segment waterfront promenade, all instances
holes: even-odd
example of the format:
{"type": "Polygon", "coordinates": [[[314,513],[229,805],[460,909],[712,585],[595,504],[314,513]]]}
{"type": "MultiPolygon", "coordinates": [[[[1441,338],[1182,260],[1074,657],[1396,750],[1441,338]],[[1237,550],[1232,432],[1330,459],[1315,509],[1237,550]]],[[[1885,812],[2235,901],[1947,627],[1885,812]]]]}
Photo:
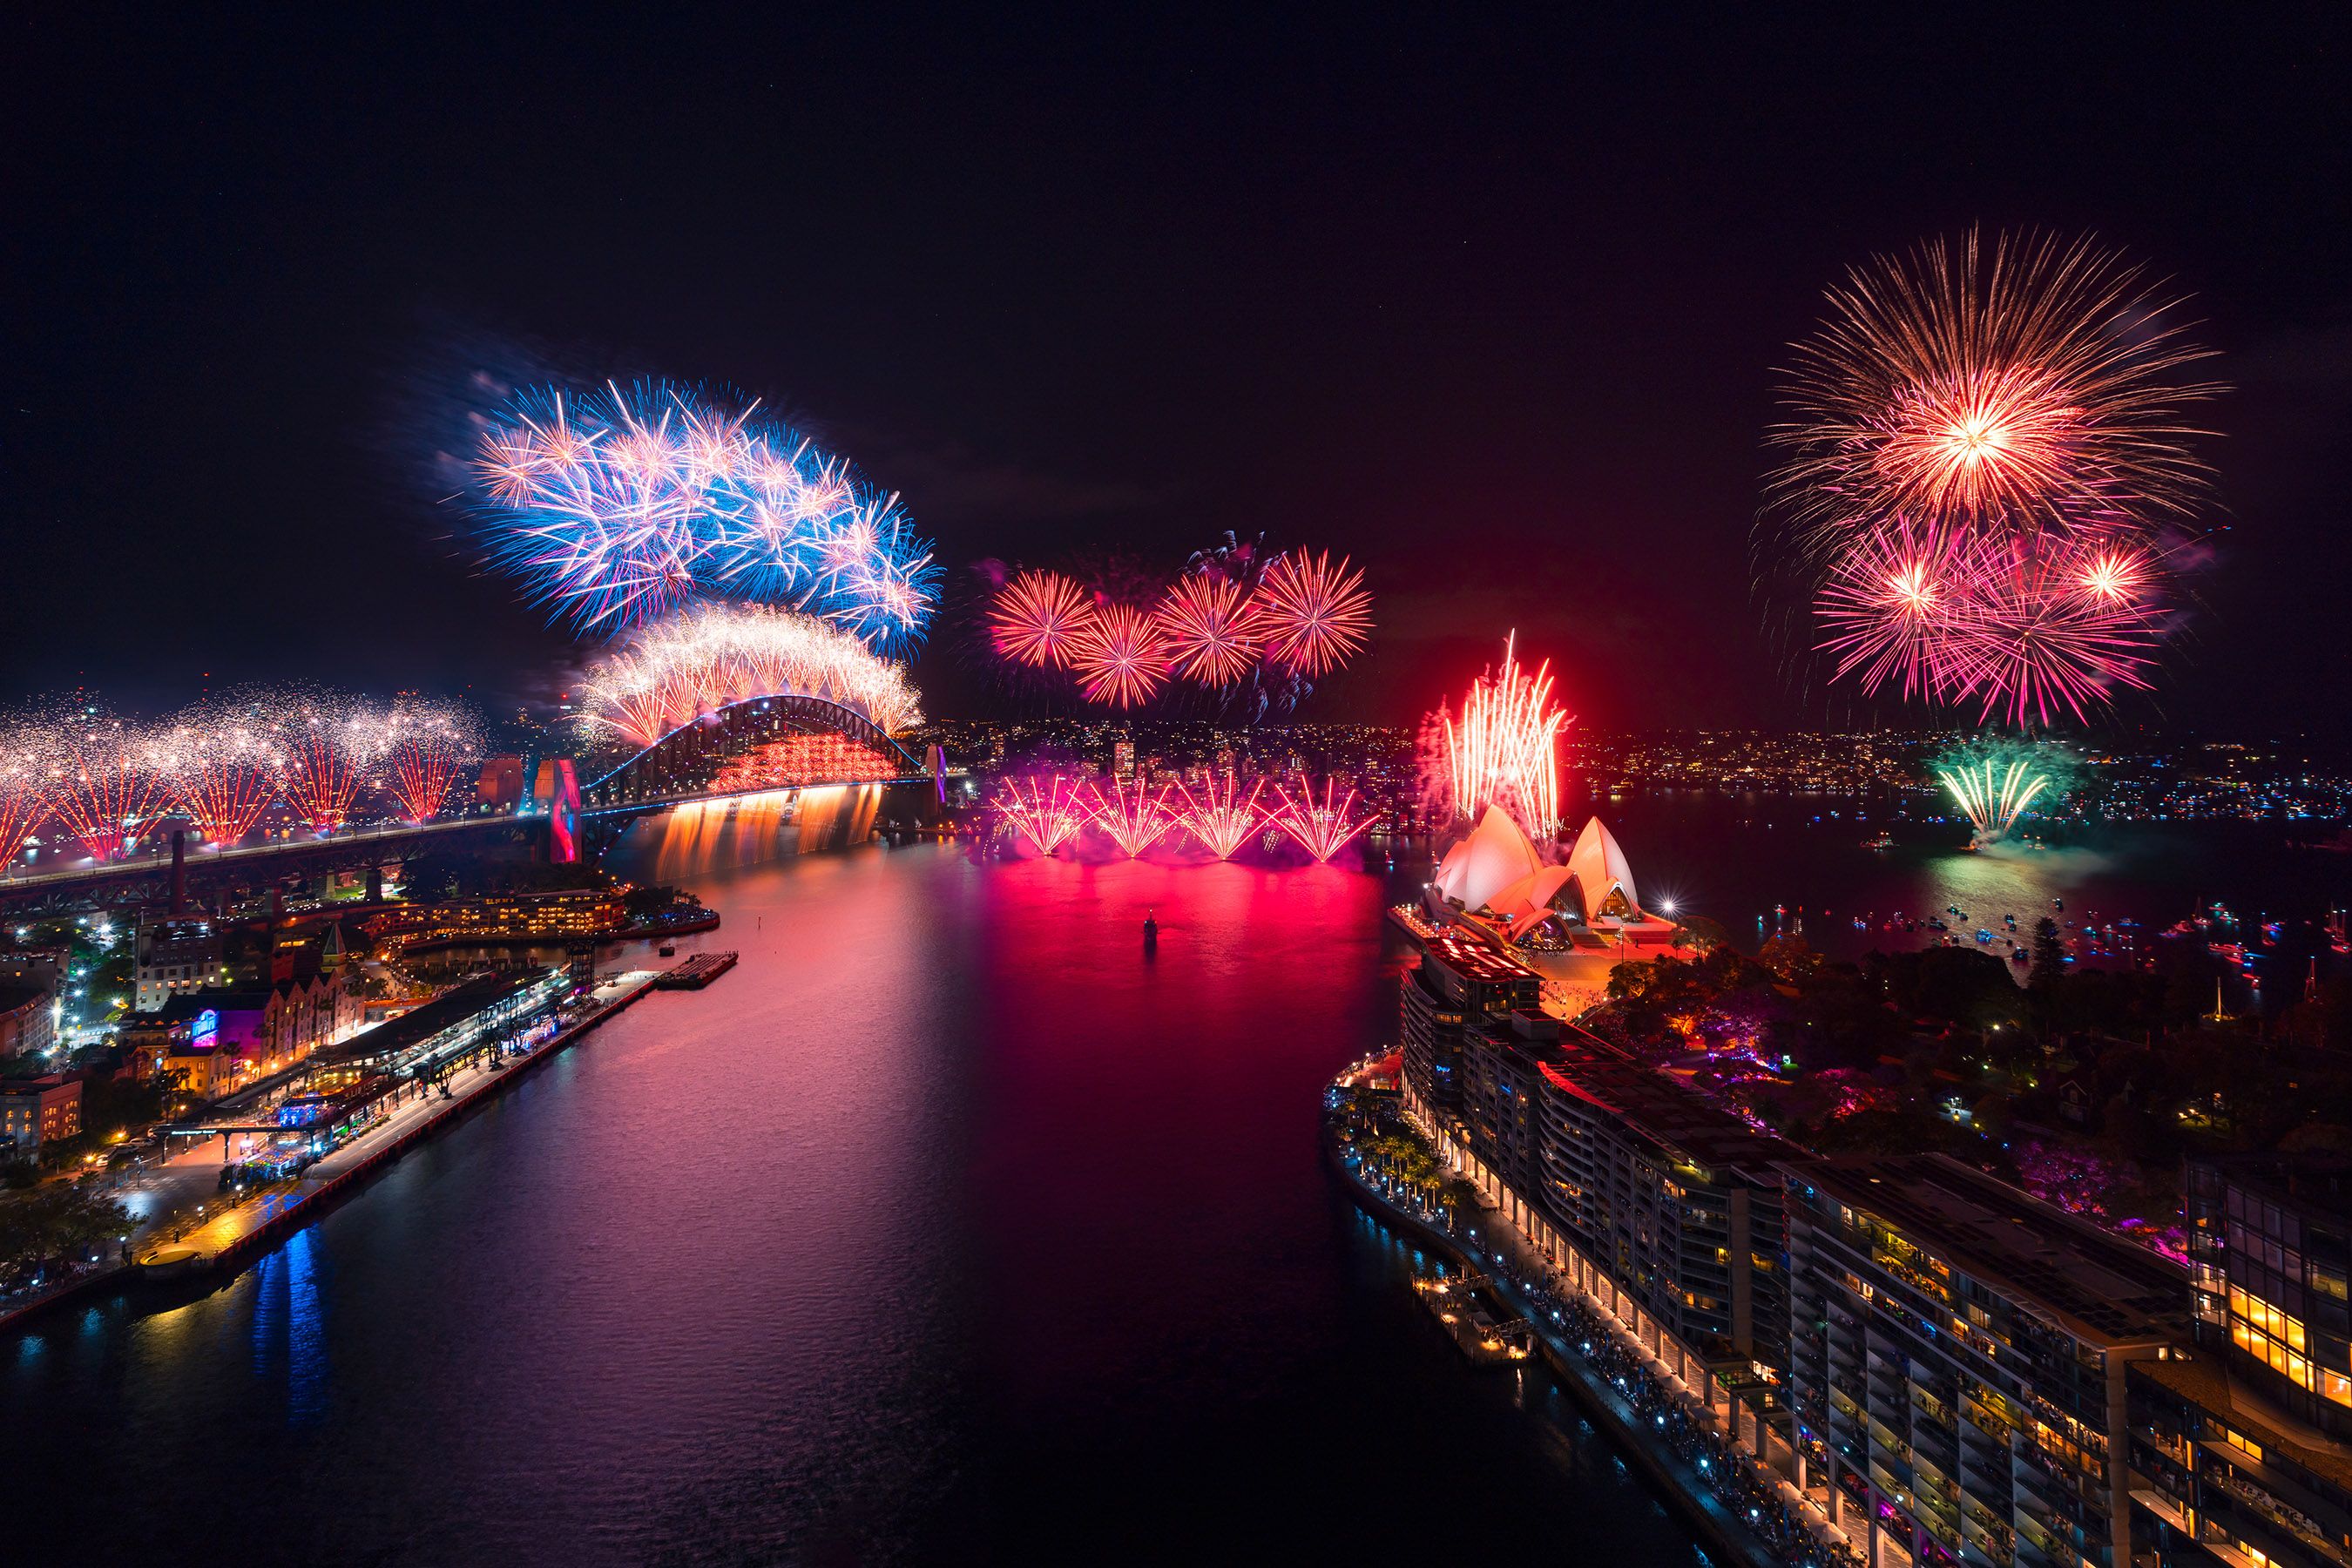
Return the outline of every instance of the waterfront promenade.
{"type": "Polygon", "coordinates": [[[427,1137],[550,1059],[655,989],[662,970],[632,970],[598,981],[578,1016],[537,1045],[488,1065],[477,1057],[447,1078],[445,1093],[424,1084],[354,1138],[326,1154],[290,1182],[275,1183],[221,1207],[203,1199],[158,1213],[126,1250],[131,1256],[16,1304],[0,1318],[0,1332],[16,1330],[56,1307],[131,1283],[143,1275],[163,1278],[233,1272],[427,1137]]]}
{"type": "MultiPolygon", "coordinates": [[[[1433,1144],[1451,1175],[1474,1184],[1482,1194],[1475,1217],[1464,1216],[1384,1174],[1354,1148],[1359,1140],[1407,1121],[1391,1109],[1385,1119],[1360,1106],[1349,1083],[1356,1068],[1337,1082],[1324,1129],[1330,1163],[1355,1201],[1376,1217],[1416,1233],[1465,1272],[1484,1274],[1502,1299],[1525,1315],[1545,1360],[1577,1393],[1597,1421],[1721,1552],[1755,1568],[1854,1568],[1869,1561],[1870,1542],[1848,1529],[1828,1489],[1793,1484],[1784,1466],[1804,1474],[1794,1455],[1733,1395],[1663,1336],[1645,1335],[1639,1313],[1601,1279],[1555,1258],[1509,1217],[1507,1194],[1498,1200],[1449,1143],[1415,1126],[1412,1134],[1433,1144]]],[[[1878,1543],[1890,1565],[1901,1555],[1878,1543]]]]}

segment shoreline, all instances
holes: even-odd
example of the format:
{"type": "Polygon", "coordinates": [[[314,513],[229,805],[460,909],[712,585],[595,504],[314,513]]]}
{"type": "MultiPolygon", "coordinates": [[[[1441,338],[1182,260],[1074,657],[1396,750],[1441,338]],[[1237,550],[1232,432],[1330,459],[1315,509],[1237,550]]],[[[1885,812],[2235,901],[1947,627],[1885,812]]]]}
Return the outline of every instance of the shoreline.
{"type": "MultiPolygon", "coordinates": [[[[1555,1329],[1519,1300],[1516,1289],[1498,1283],[1496,1289],[1525,1312],[1539,1357],[1585,1415],[1608,1437],[1616,1452],[1638,1468],[1651,1486],[1693,1531],[1704,1550],[1719,1561],[1759,1568],[1781,1568],[1786,1560],[1767,1539],[1751,1531],[1687,1471],[1686,1464],[1634,1415],[1597,1369],[1572,1352],[1555,1329]]],[[[1334,1115],[1328,1111],[1321,1117],[1317,1138],[1323,1163],[1352,1203],[1378,1223],[1406,1233],[1465,1274],[1486,1272],[1483,1258],[1473,1255],[1461,1238],[1393,1202],[1361,1180],[1342,1153],[1334,1115]]]]}
{"type": "MultiPolygon", "coordinates": [[[[226,1223],[257,1205],[268,1210],[256,1224],[226,1239],[217,1250],[166,1269],[134,1260],[116,1262],[0,1314],[0,1337],[25,1332],[53,1310],[110,1294],[119,1298],[157,1289],[205,1285],[205,1294],[232,1281],[262,1254],[340,1205],[426,1139],[438,1134],[655,990],[659,971],[636,971],[626,976],[633,983],[593,1012],[446,1101],[431,1104],[429,1110],[383,1142],[294,1195],[267,1194],[222,1215],[214,1224],[226,1223]]],[[[353,1153],[363,1138],[340,1152],[353,1153]]]]}

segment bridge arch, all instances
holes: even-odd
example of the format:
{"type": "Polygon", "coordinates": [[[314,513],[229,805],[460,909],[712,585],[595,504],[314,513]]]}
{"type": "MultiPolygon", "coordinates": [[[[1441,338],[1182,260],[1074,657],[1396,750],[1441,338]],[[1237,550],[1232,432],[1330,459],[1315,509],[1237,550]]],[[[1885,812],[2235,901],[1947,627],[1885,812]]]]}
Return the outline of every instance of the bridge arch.
{"type": "Polygon", "coordinates": [[[898,769],[899,776],[919,776],[924,772],[922,761],[859,710],[824,699],[793,692],[746,698],[701,715],[646,746],[582,787],[582,808],[590,811],[689,795],[707,791],[722,768],[765,744],[798,735],[835,735],[867,749],[898,769]]]}

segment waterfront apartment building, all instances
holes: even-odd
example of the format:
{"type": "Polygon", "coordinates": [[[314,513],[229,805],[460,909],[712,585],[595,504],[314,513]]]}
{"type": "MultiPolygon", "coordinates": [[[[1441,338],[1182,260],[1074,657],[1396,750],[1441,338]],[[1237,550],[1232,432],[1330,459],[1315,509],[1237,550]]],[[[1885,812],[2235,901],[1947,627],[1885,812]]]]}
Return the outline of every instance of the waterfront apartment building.
{"type": "Polygon", "coordinates": [[[2347,1317],[2347,1279],[2352,1279],[2352,1163],[2338,1158],[2245,1155],[2188,1162],[2183,1186],[2192,1273],[2193,1347],[2133,1369],[2131,1388],[2133,1498],[2141,1563],[2260,1568],[2303,1563],[2352,1565],[2352,1322],[2347,1317]]]}
{"type": "Polygon", "coordinates": [[[1785,1168],[1792,1286],[1790,1389],[1809,1459],[1829,1465],[1832,1499],[1863,1506],[1875,1559],[1889,1541],[1914,1563],[1950,1561],[1982,1568],[2120,1568],[2153,1561],[2134,1539],[2133,1487],[2126,1444],[2130,1372],[2168,1355],[2187,1336],[2188,1276],[2164,1258],[1945,1156],[1926,1155],[1877,1160],[1797,1162],[1785,1168]]]}
{"type": "Polygon", "coordinates": [[[1536,971],[1498,951],[1453,932],[1441,931],[1423,941],[1420,963],[1406,972],[1400,982],[1400,1023],[1408,1103],[1419,1102],[1432,1121],[1457,1117],[1462,1110],[1461,1057],[1466,1030],[1507,1019],[1514,1011],[1539,1008],[1542,982],[1536,971]]]}

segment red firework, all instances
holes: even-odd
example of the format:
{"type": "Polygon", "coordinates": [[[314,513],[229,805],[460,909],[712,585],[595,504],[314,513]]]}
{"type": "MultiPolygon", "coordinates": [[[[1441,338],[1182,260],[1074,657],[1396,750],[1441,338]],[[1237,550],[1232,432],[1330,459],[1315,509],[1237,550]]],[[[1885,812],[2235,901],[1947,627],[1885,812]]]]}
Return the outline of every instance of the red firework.
{"type": "Polygon", "coordinates": [[[1328,862],[1344,846],[1377,821],[1377,812],[1355,816],[1356,793],[1351,786],[1341,796],[1338,779],[1328,779],[1322,800],[1318,801],[1310,781],[1302,774],[1299,780],[1300,795],[1294,799],[1277,784],[1277,805],[1268,817],[1272,824],[1300,845],[1318,862],[1328,862]]]}
{"type": "Polygon", "coordinates": [[[1020,572],[996,594],[988,616],[994,647],[1003,656],[1028,665],[1069,668],[1076,647],[1093,627],[1097,615],[1090,599],[1076,583],[1055,572],[1020,572]]]}
{"type": "Polygon", "coordinates": [[[1309,557],[1303,553],[1280,559],[1265,573],[1260,592],[1264,618],[1264,644],[1267,658],[1314,678],[1324,674],[1364,646],[1371,626],[1370,615],[1370,595],[1361,589],[1362,572],[1350,573],[1345,556],[1335,568],[1325,552],[1309,557]]]}
{"type": "Polygon", "coordinates": [[[136,845],[170,799],[146,739],[121,721],[76,712],[50,736],[49,775],[44,792],[47,805],[92,858],[103,861],[120,858],[136,845]]]}
{"type": "Polygon", "coordinates": [[[155,762],[170,786],[174,802],[205,838],[223,847],[237,844],[250,832],[276,793],[276,757],[267,723],[233,702],[184,711],[154,742],[155,762]]]}
{"type": "Polygon", "coordinates": [[[1224,687],[1242,679],[1255,662],[1262,638],[1259,607],[1238,584],[1219,576],[1198,573],[1181,578],[1163,599],[1155,613],[1174,672],[1209,686],[1224,687]]]}
{"type": "Polygon", "coordinates": [[[279,717],[278,730],[278,782],[290,806],[307,826],[324,834],[343,826],[367,769],[378,755],[382,732],[339,699],[306,697],[296,700],[279,717]]]}
{"type": "Polygon", "coordinates": [[[1903,696],[1946,701],[1978,688],[1983,678],[1978,657],[1970,653],[1958,630],[1971,616],[1979,584],[1967,535],[1958,529],[1900,521],[1861,536],[1834,564],[1816,601],[1816,614],[1827,636],[1818,647],[1837,657],[1836,677],[1856,674],[1867,693],[1897,679],[1903,696]]]}
{"type": "Polygon", "coordinates": [[[1008,826],[1032,841],[1043,855],[1049,857],[1078,833],[1090,817],[1078,785],[1056,774],[1045,787],[1033,781],[1012,781],[992,805],[1008,826]]]}
{"type": "Polygon", "coordinates": [[[1158,624],[1153,616],[1128,605],[1113,605],[1098,611],[1092,625],[1074,642],[1070,660],[1088,700],[1113,703],[1124,709],[1148,700],[1165,681],[1169,668],[1167,650],[1158,624]]]}
{"type": "Polygon", "coordinates": [[[2137,268],[2084,238],[2065,245],[2050,237],[2002,237],[1985,247],[1972,230],[1956,250],[1936,240],[1903,258],[1879,257],[1829,295],[1833,313],[1814,338],[1798,346],[1796,371],[1782,395],[1794,417],[1772,433],[1793,458],[1772,479],[1775,495],[1809,544],[1829,547],[1882,517],[1934,515],[2015,531],[2071,530],[2081,519],[2192,510],[2209,479],[2184,442],[2205,432],[2181,423],[2180,410],[2218,392],[2212,384],[2176,384],[2168,373],[2208,356],[2161,319],[2171,302],[2154,296],[2137,268]]]}
{"type": "Polygon", "coordinates": [[[440,813],[458,773],[478,750],[478,724],[467,708],[405,696],[394,703],[377,742],[393,768],[387,788],[405,818],[412,823],[425,823],[440,813]]]}
{"type": "Polygon", "coordinates": [[[29,727],[12,723],[0,735],[0,869],[13,860],[47,810],[43,783],[44,770],[39,734],[29,727]]]}
{"type": "Polygon", "coordinates": [[[1221,859],[1229,859],[1266,821],[1266,813],[1257,803],[1265,781],[1255,779],[1245,795],[1239,794],[1237,779],[1227,772],[1196,798],[1185,785],[1177,785],[1184,805],[1179,816],[1181,826],[1221,859]]]}
{"type": "Polygon", "coordinates": [[[1108,788],[1094,784],[1087,787],[1086,799],[1094,825],[1100,827],[1129,858],[1136,858],[1175,828],[1178,821],[1167,806],[1167,790],[1150,791],[1139,779],[1129,787],[1113,780],[1108,788]]]}

